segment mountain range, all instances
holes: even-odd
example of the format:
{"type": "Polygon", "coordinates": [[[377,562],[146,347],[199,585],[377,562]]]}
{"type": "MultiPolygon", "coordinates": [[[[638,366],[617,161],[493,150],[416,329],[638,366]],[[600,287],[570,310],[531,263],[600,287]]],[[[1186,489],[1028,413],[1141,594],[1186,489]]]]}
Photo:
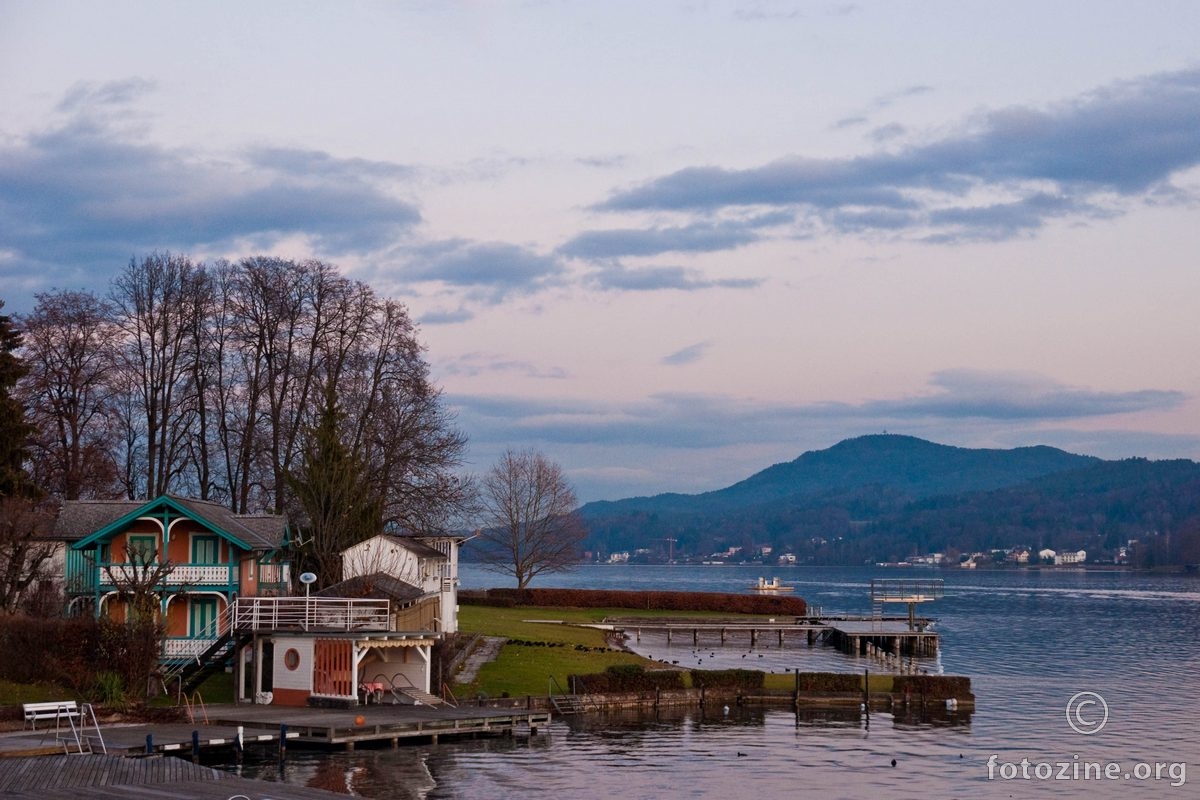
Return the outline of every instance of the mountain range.
{"type": "Polygon", "coordinates": [[[1088,549],[1090,557],[1114,557],[1134,539],[1140,564],[1200,563],[1200,466],[1193,461],[1105,460],[1042,446],[1007,449],[972,449],[947,446],[907,436],[881,434],[853,438],[763,470],[724,489],[692,495],[674,493],[589,503],[578,509],[590,531],[586,546],[601,559],[612,553],[630,552],[652,561],[667,557],[701,560],[733,548],[742,558],[751,553],[794,554],[800,563],[859,564],[868,561],[898,561],[920,553],[1016,548],[1088,549]]]}

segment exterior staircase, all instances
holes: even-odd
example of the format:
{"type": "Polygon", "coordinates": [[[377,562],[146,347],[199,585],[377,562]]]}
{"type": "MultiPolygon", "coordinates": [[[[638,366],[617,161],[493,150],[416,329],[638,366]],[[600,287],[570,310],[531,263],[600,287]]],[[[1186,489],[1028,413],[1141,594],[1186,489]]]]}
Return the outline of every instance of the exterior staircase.
{"type": "Polygon", "coordinates": [[[556,712],[562,715],[570,715],[582,713],[587,710],[586,705],[582,697],[578,695],[573,695],[564,694],[560,695],[551,695],[550,699],[556,712]]]}
{"type": "Polygon", "coordinates": [[[252,633],[247,632],[227,633],[218,638],[207,650],[167,671],[162,678],[164,685],[168,687],[177,681],[181,682],[182,692],[190,695],[210,676],[226,668],[235,653],[252,639],[252,633]]]}
{"type": "Polygon", "coordinates": [[[446,701],[437,696],[412,687],[393,687],[392,692],[399,702],[404,702],[399,700],[400,696],[408,697],[412,704],[428,706],[435,706],[448,705],[446,701]]]}

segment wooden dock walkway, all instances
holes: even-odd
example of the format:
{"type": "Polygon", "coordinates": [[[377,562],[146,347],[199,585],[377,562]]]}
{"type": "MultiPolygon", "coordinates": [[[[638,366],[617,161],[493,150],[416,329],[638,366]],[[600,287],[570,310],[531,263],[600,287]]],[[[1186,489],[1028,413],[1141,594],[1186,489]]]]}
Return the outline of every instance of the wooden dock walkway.
{"type": "MultiPolygon", "coordinates": [[[[108,754],[143,755],[149,745],[152,753],[191,755],[194,732],[202,752],[217,747],[232,748],[240,727],[244,746],[277,743],[286,730],[287,745],[339,746],[352,750],[356,743],[379,742],[396,747],[403,740],[436,742],[442,737],[463,737],[489,735],[535,734],[550,723],[550,711],[521,708],[489,708],[438,706],[383,705],[359,706],[344,710],[257,705],[220,705],[207,707],[208,721],[100,726],[108,754]]],[[[62,753],[52,731],[22,731],[0,734],[0,759],[62,753]]]]}
{"type": "Polygon", "coordinates": [[[715,638],[722,646],[731,641],[744,641],[748,638],[753,648],[762,636],[771,636],[781,648],[787,639],[802,637],[807,644],[828,643],[849,654],[866,654],[869,648],[897,656],[934,655],[938,648],[938,633],[929,629],[933,619],[878,615],[866,616],[838,615],[748,620],[744,618],[699,617],[614,617],[605,619],[603,626],[639,640],[643,632],[665,633],[669,645],[676,636],[689,636],[694,647],[700,645],[703,634],[707,645],[715,638]]]}
{"type": "Polygon", "coordinates": [[[333,800],[346,796],[327,791],[279,783],[243,779],[226,772],[193,764],[189,761],[172,757],[128,758],[112,755],[86,754],[79,755],[0,759],[0,796],[17,800],[130,800],[174,798],[181,800],[226,800],[239,796],[253,799],[269,797],[278,800],[333,800]]]}

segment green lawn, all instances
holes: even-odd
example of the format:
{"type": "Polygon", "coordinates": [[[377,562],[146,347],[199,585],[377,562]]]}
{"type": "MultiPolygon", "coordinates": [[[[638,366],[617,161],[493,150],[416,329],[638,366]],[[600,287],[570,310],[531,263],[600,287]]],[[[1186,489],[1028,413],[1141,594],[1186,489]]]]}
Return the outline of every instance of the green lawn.
{"type": "Polygon", "coordinates": [[[48,683],[23,684],[0,679],[0,706],[16,706],[24,703],[58,701],[59,700],[78,699],[75,692],[57,685],[48,683]]]}
{"type": "MultiPolygon", "coordinates": [[[[687,612],[667,611],[659,612],[640,609],[597,609],[526,607],[505,608],[463,604],[458,615],[461,632],[505,637],[509,640],[495,660],[483,666],[475,680],[467,684],[456,684],[452,689],[461,700],[482,694],[488,697],[533,695],[544,696],[550,693],[550,676],[559,683],[554,692],[571,690],[567,683],[567,675],[600,673],[614,664],[634,664],[650,669],[661,668],[662,664],[628,652],[606,649],[604,630],[576,626],[600,622],[607,616],[683,617],[687,612]]],[[[794,687],[795,677],[791,674],[766,674],[764,686],[767,690],[788,691],[794,687]]],[[[892,686],[892,675],[870,675],[871,692],[889,692],[892,686]]]]}
{"type": "Polygon", "coordinates": [[[472,683],[455,685],[454,692],[461,700],[482,694],[489,697],[536,695],[544,696],[550,693],[550,676],[558,682],[555,692],[570,691],[567,675],[603,672],[610,665],[633,664],[649,668],[662,666],[632,653],[606,649],[605,632],[598,629],[529,620],[552,620],[575,623],[597,623],[606,616],[629,614],[629,609],[587,609],[530,607],[508,608],[462,605],[459,615],[459,627],[462,632],[504,637],[513,640],[504,646],[496,660],[485,665],[472,683]]]}

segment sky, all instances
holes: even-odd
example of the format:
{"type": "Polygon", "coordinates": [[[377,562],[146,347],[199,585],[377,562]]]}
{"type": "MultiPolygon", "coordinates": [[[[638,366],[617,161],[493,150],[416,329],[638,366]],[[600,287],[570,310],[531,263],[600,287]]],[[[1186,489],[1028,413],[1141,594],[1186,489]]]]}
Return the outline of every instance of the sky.
{"type": "Polygon", "coordinates": [[[719,489],[770,465],[854,436],[889,431],[967,448],[1047,445],[1106,458],[1200,458],[1200,2],[554,2],[76,2],[0,0],[0,292],[7,313],[30,311],[39,291],[88,288],[102,295],[130,259],[163,249],[205,260],[262,254],[324,259],[409,307],[447,406],[470,441],[465,470],[483,473],[506,448],[537,449],[562,465],[581,501],[719,489]]]}

